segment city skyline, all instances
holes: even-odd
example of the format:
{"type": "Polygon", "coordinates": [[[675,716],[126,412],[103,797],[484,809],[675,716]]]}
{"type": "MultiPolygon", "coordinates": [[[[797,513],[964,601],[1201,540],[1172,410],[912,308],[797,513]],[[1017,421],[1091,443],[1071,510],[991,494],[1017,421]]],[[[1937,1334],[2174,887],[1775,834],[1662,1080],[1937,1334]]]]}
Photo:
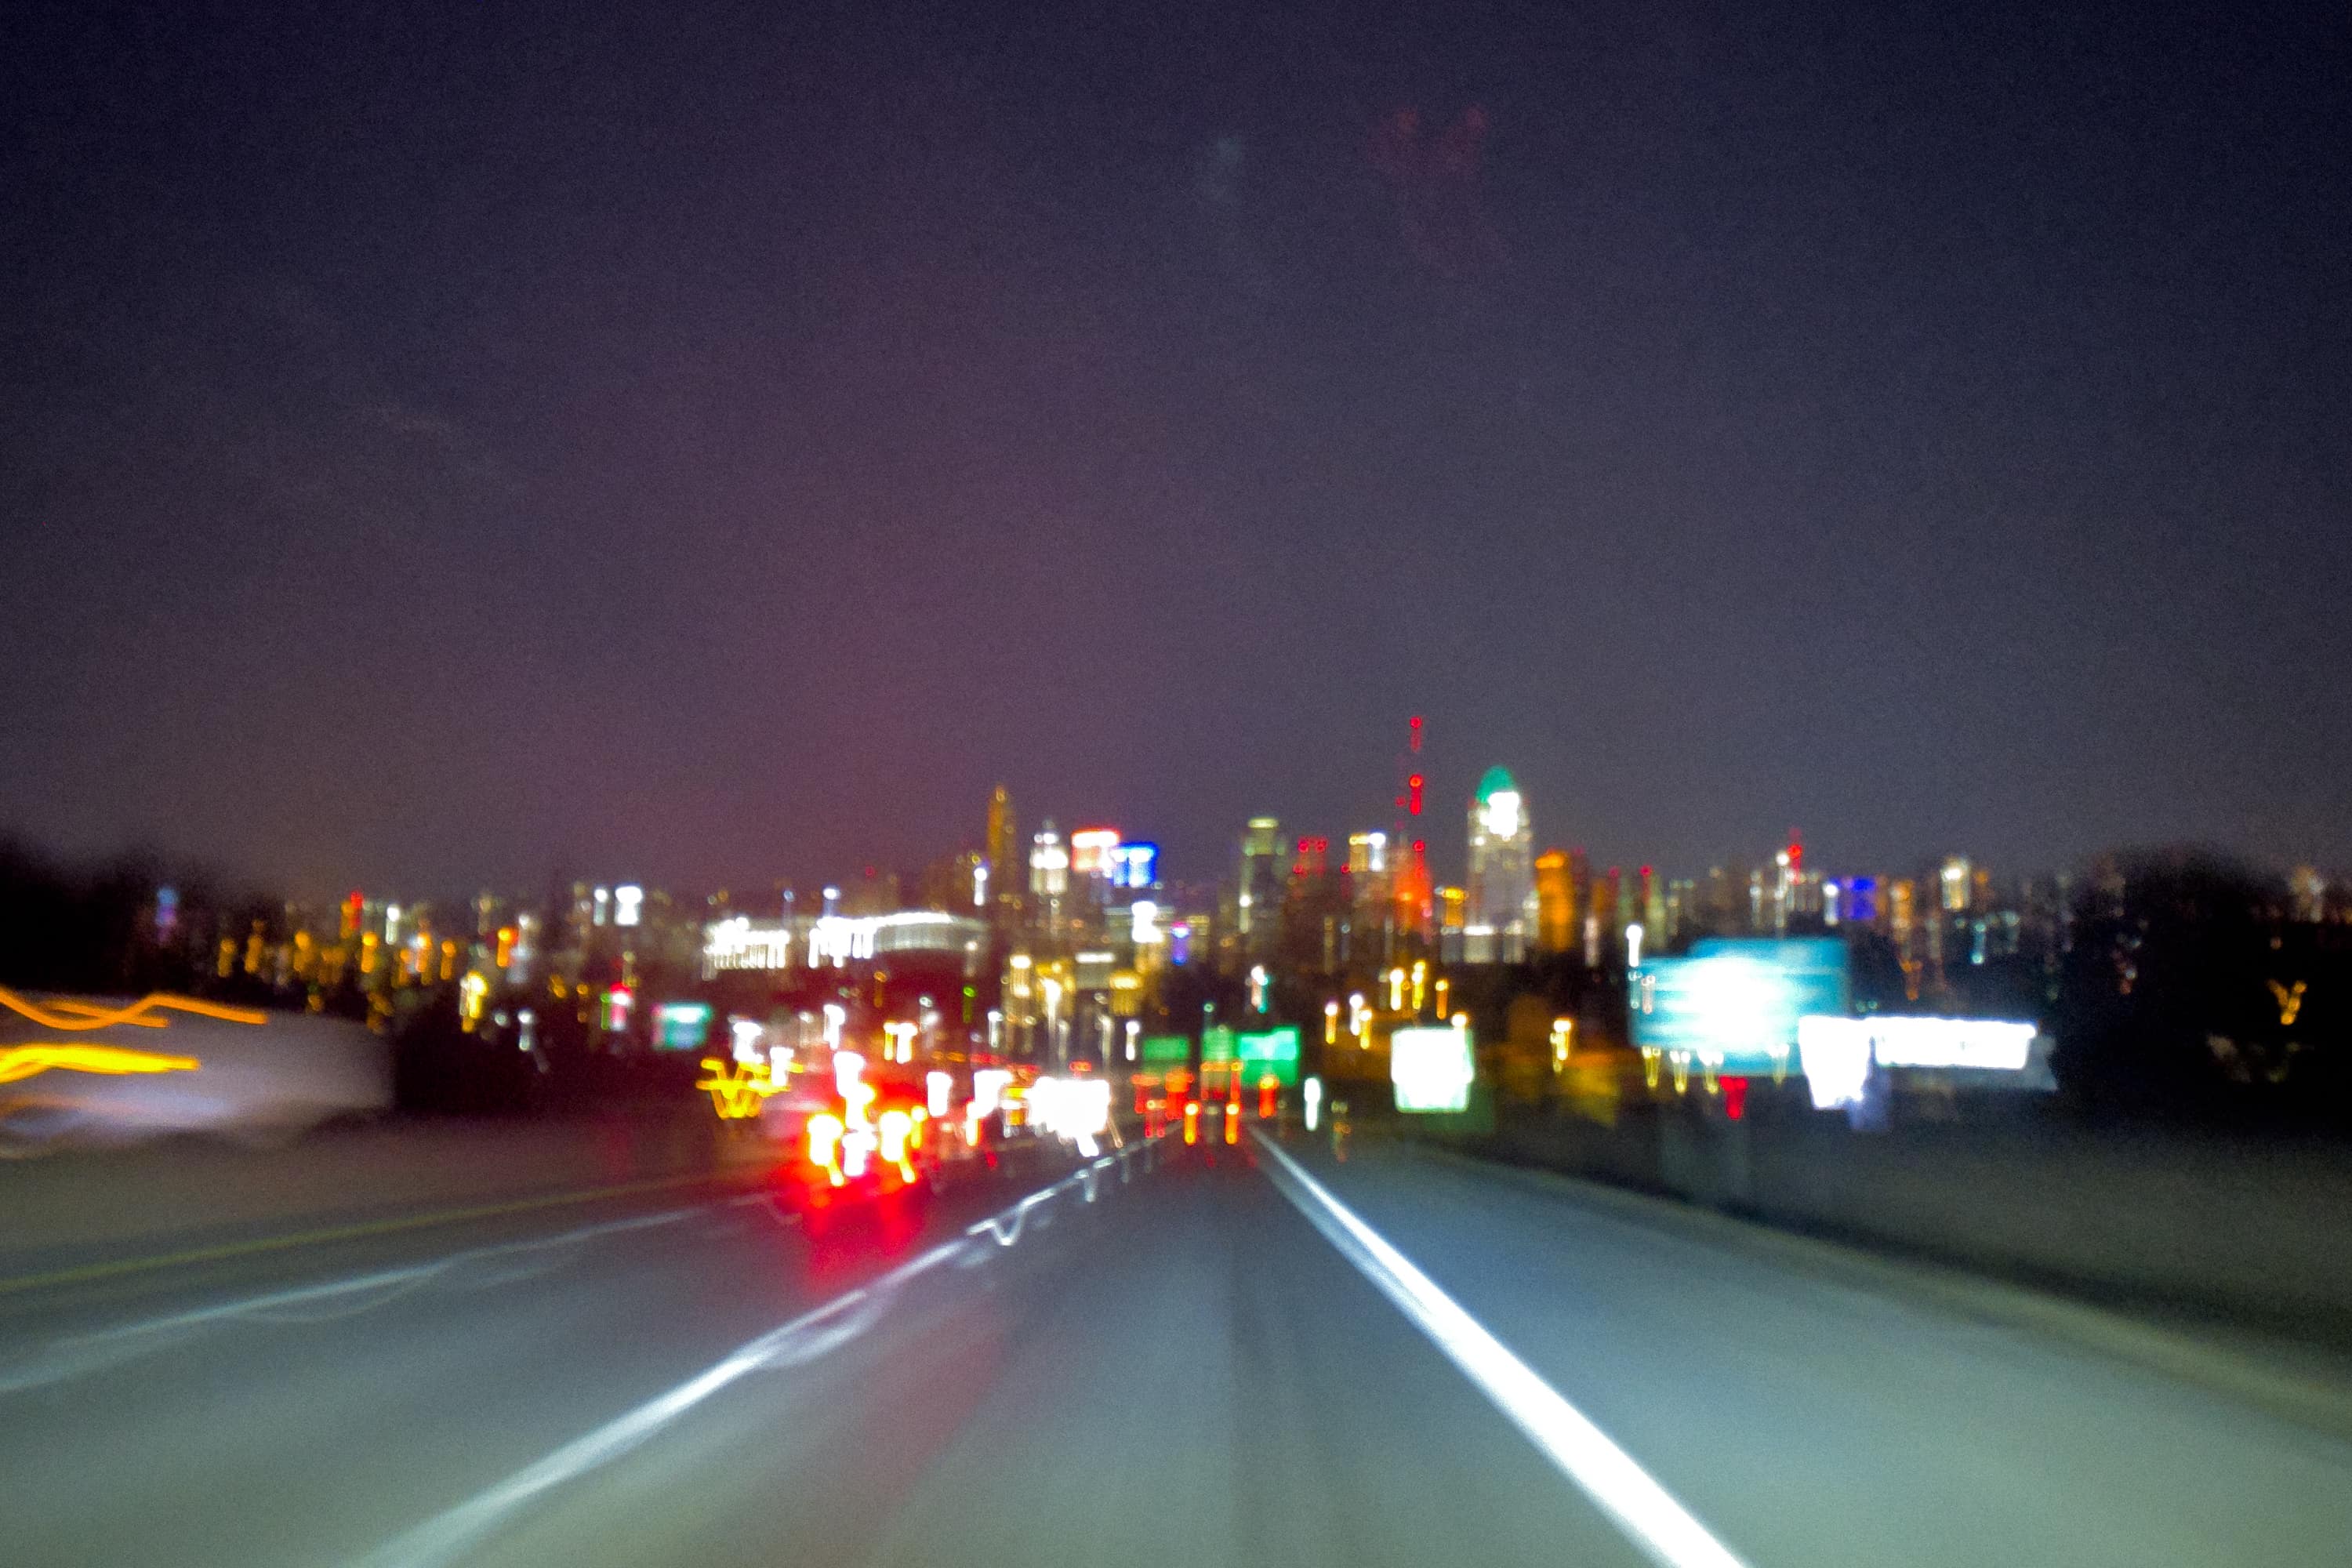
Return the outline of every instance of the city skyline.
{"type": "Polygon", "coordinates": [[[0,1312],[9,1563],[217,1565],[1122,1562],[1803,1568],[1821,1563],[2294,1563],[2344,1559],[2352,1520],[2352,308],[2345,5],[1979,7],[1318,0],[272,4],[32,0],[0,22],[0,1312]]]}
{"type": "Polygon", "coordinates": [[[1801,824],[1829,858],[1870,864],[1934,843],[2011,864],[2060,864],[2108,846],[2205,839],[2280,864],[2351,862],[2347,486],[2336,428],[2347,387],[2333,229],[2352,155],[2330,115],[2341,37],[2326,19],[2170,10],[1958,29],[1897,12],[1784,28],[1752,18],[1300,11],[1276,26],[1212,6],[1137,49],[1077,14],[1029,27],[957,7],[903,35],[805,10],[579,23],[544,98],[506,74],[551,48],[546,20],[430,5],[391,13],[33,19],[5,51],[11,383],[0,397],[0,579],[15,588],[0,673],[0,829],[78,857],[143,841],[286,884],[516,882],[608,858],[679,884],[922,861],[971,834],[969,803],[996,782],[1082,818],[1151,824],[1177,865],[1221,862],[1234,824],[1262,812],[1338,834],[1385,823],[1398,714],[1430,716],[1430,799],[1457,803],[1496,760],[1593,858],[1702,867],[1801,824]]]}
{"type": "MultiPolygon", "coordinates": [[[[1786,841],[1749,845],[1703,864],[1674,865],[1643,856],[1593,857],[1583,843],[1532,832],[1532,808],[1507,767],[1493,764],[1470,797],[1454,873],[1447,870],[1447,831],[1426,832],[1428,818],[1400,816],[1395,831],[1370,826],[1331,833],[1270,816],[1252,816],[1208,865],[1171,864],[1157,838],[1142,839],[1102,817],[1044,817],[1023,832],[1016,797],[1000,782],[987,795],[982,832],[913,862],[831,866],[812,879],[740,875],[699,884],[656,877],[606,856],[513,884],[478,879],[439,888],[381,880],[323,890],[271,886],[251,875],[156,854],[53,862],[68,878],[115,865],[165,884],[195,875],[218,896],[283,900],[286,912],[329,913],[362,897],[444,913],[492,902],[554,910],[594,895],[708,904],[715,919],[752,911],[800,916],[934,910],[1025,926],[1102,905],[1113,887],[1149,888],[1166,911],[1214,910],[1236,924],[1247,950],[1269,955],[1286,895],[1303,874],[1353,872],[1360,920],[1403,891],[1406,868],[1423,866],[1427,927],[1469,939],[1455,959],[1504,963],[1566,948],[1550,929],[1605,882],[1621,924],[1654,917],[1665,899],[1755,899],[1759,930],[1773,926],[1772,909],[1820,914],[1824,878],[1832,896],[1844,881],[1876,904],[1899,882],[1916,882],[1922,903],[1953,898],[1952,877],[1973,878],[1961,900],[2063,899],[2107,863],[2231,854],[2197,842],[2110,846],[2063,863],[1994,863],[1965,847],[1928,845],[1874,860],[1820,858],[1793,826],[1786,841]],[[1121,852],[1145,853],[1140,880],[1128,882],[1121,852]]],[[[2352,881],[2343,868],[2306,859],[2287,865],[2242,861],[2253,875],[2269,877],[2298,909],[2352,881]]],[[[0,840],[42,862],[40,847],[0,840]]]]}

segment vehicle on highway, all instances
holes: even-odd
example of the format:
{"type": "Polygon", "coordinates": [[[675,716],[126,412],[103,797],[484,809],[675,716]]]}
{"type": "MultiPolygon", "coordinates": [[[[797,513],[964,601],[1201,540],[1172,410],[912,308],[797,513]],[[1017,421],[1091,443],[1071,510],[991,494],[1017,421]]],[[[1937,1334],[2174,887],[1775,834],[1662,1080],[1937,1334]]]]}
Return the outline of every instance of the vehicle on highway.
{"type": "Polygon", "coordinates": [[[861,1054],[837,1051],[832,1075],[803,1074],[802,1082],[770,1102],[762,1119],[782,1152],[772,1179],[779,1203],[815,1232],[845,1214],[919,1208],[937,1188],[940,1179],[937,1131],[926,1085],[898,1074],[870,1071],[861,1054]]]}

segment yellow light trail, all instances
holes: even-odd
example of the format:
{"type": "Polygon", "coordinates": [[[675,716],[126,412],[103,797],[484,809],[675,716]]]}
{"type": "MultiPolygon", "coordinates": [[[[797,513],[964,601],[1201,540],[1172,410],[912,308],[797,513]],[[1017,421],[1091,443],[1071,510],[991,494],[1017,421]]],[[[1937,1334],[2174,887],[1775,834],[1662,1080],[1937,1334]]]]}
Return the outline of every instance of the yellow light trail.
{"type": "Polygon", "coordinates": [[[709,1075],[697,1082],[696,1088],[710,1093],[717,1115],[722,1120],[747,1120],[758,1117],[767,1097],[782,1091],[783,1086],[772,1082],[767,1064],[728,1064],[717,1058],[702,1058],[700,1065],[709,1075]]]}
{"type": "Polygon", "coordinates": [[[54,1041],[42,1041],[0,1048],[0,1085],[20,1081],[54,1069],[113,1076],[197,1070],[201,1065],[197,1058],[112,1047],[54,1041]]]}
{"type": "Polygon", "coordinates": [[[72,1032],[124,1025],[146,1027],[164,1027],[170,1020],[152,1016],[159,1010],[184,1013],[229,1022],[257,1026],[266,1023],[268,1015],[259,1010],[225,1006],[185,996],[157,992],[127,1007],[110,1008],[70,999],[42,1006],[0,988],[0,1006],[15,1012],[43,1027],[72,1032]]]}

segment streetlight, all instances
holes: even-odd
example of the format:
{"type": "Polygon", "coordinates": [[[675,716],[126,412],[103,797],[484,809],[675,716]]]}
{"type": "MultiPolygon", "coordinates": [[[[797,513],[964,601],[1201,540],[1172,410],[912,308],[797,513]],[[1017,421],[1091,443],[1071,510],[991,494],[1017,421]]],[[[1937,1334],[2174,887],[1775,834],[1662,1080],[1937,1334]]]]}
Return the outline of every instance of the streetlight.
{"type": "Polygon", "coordinates": [[[1329,1045],[1336,1044],[1338,1034],[1338,1018],[1339,1005],[1337,999],[1327,1001],[1324,1006],[1325,1021],[1325,1044],[1329,1045]]]}

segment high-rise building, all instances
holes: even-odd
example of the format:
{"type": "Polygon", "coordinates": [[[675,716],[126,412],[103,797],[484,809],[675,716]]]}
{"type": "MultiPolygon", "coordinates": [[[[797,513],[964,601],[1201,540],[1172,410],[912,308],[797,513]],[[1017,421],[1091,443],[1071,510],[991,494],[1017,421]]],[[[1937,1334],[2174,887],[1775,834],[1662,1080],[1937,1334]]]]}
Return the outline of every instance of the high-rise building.
{"type": "Polygon", "coordinates": [[[1674,879],[1667,882],[1664,930],[1654,939],[1661,949],[1679,943],[1691,924],[1697,903],[1697,884],[1694,879],[1674,879]]]}
{"type": "Polygon", "coordinates": [[[1441,886],[1434,889],[1439,942],[1439,955],[1443,962],[1465,962],[1466,942],[1465,913],[1467,901],[1466,890],[1458,887],[1441,886]]]}
{"type": "Polygon", "coordinates": [[[1622,952],[1624,919],[1621,903],[1622,874],[1619,868],[1610,867],[1605,874],[1592,879],[1588,886],[1582,935],[1587,966],[1598,967],[1612,950],[1622,952]]]}
{"type": "Polygon", "coordinates": [[[988,884],[982,855],[967,849],[944,857],[928,865],[919,880],[917,904],[920,909],[977,918],[984,908],[988,884]]]}
{"type": "Polygon", "coordinates": [[[1059,927],[1062,904],[1067,892],[1070,856],[1050,817],[1034,837],[1029,858],[1030,911],[1050,930],[1059,927]]]}
{"type": "Polygon", "coordinates": [[[1395,847],[1391,865],[1393,927],[1399,937],[1425,942],[1433,918],[1433,884],[1427,863],[1425,839],[1415,837],[1395,847]]]}
{"type": "Polygon", "coordinates": [[[1530,826],[1523,797],[1510,773],[1499,765],[1487,770],[1471,801],[1468,815],[1468,874],[1465,885],[1465,953],[1474,963],[1483,948],[1491,948],[1491,958],[1507,963],[1520,961],[1539,922],[1533,871],[1530,826]]]}
{"type": "Polygon", "coordinates": [[[1970,863],[1965,857],[1950,857],[1944,861],[1938,875],[1941,909],[1949,913],[1964,913],[1969,909],[1975,884],[1970,863]]]}
{"type": "Polygon", "coordinates": [[[1069,834],[1071,881],[1080,904],[1089,911],[1099,910],[1109,903],[1116,873],[1121,868],[1118,855],[1122,837],[1117,829],[1106,827],[1081,827],[1069,834]]]}
{"type": "Polygon", "coordinates": [[[1286,889],[1285,860],[1278,818],[1271,816],[1251,817],[1243,839],[1235,928],[1245,953],[1255,958],[1271,952],[1277,934],[1279,910],[1286,889]]]}
{"type": "Polygon", "coordinates": [[[1014,804],[1007,786],[1000,784],[992,790],[989,805],[983,851],[991,905],[1008,913],[1018,910],[1025,880],[1014,804]]]}
{"type": "Polygon", "coordinates": [[[1570,858],[1565,850],[1553,847],[1538,857],[1534,864],[1538,908],[1538,946],[1547,952],[1562,953],[1573,951],[1579,943],[1577,893],[1570,858]]]}

